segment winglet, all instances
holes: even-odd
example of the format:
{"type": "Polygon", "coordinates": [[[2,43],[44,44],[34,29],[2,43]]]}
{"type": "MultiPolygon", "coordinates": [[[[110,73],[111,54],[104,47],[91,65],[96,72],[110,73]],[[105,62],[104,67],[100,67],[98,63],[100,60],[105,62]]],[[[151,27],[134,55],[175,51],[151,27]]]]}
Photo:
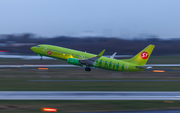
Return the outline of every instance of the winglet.
{"type": "Polygon", "coordinates": [[[116,51],[112,56],[110,56],[111,59],[115,59],[114,58],[117,53],[116,51]]]}
{"type": "Polygon", "coordinates": [[[100,53],[99,53],[97,57],[100,57],[104,54],[105,50],[105,49],[100,53]]]}

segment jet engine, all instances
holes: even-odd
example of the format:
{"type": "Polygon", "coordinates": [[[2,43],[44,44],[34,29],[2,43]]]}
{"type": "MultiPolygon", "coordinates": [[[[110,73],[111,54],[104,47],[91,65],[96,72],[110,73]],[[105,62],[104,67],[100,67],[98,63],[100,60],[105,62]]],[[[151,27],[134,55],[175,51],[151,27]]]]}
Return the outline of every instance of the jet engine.
{"type": "Polygon", "coordinates": [[[67,62],[70,64],[76,65],[80,65],[79,59],[72,58],[68,58],[67,62]]]}

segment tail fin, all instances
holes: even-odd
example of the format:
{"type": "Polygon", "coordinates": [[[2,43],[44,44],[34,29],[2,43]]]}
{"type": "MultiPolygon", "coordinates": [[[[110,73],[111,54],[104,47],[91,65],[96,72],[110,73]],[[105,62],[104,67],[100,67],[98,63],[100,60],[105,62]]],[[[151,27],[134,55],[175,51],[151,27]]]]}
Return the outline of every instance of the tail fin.
{"type": "Polygon", "coordinates": [[[140,52],[135,56],[132,58],[128,60],[124,60],[131,63],[136,64],[140,66],[145,66],[153,50],[155,46],[155,45],[150,44],[149,46],[148,46],[140,52]]]}

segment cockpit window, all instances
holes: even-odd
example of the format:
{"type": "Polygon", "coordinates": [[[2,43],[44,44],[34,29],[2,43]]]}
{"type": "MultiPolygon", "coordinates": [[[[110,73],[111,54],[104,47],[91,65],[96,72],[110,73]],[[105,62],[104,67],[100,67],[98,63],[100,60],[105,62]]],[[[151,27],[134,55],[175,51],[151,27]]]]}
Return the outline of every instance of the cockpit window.
{"type": "Polygon", "coordinates": [[[36,47],[40,48],[41,47],[37,45],[36,47]]]}

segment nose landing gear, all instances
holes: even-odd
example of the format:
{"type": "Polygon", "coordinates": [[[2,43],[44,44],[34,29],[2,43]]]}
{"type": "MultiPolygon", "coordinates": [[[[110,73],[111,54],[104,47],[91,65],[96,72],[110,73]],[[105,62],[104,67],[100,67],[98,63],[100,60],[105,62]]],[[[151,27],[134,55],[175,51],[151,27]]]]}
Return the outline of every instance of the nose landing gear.
{"type": "Polygon", "coordinates": [[[86,67],[85,70],[86,71],[91,71],[91,68],[90,67],[86,67]]]}

